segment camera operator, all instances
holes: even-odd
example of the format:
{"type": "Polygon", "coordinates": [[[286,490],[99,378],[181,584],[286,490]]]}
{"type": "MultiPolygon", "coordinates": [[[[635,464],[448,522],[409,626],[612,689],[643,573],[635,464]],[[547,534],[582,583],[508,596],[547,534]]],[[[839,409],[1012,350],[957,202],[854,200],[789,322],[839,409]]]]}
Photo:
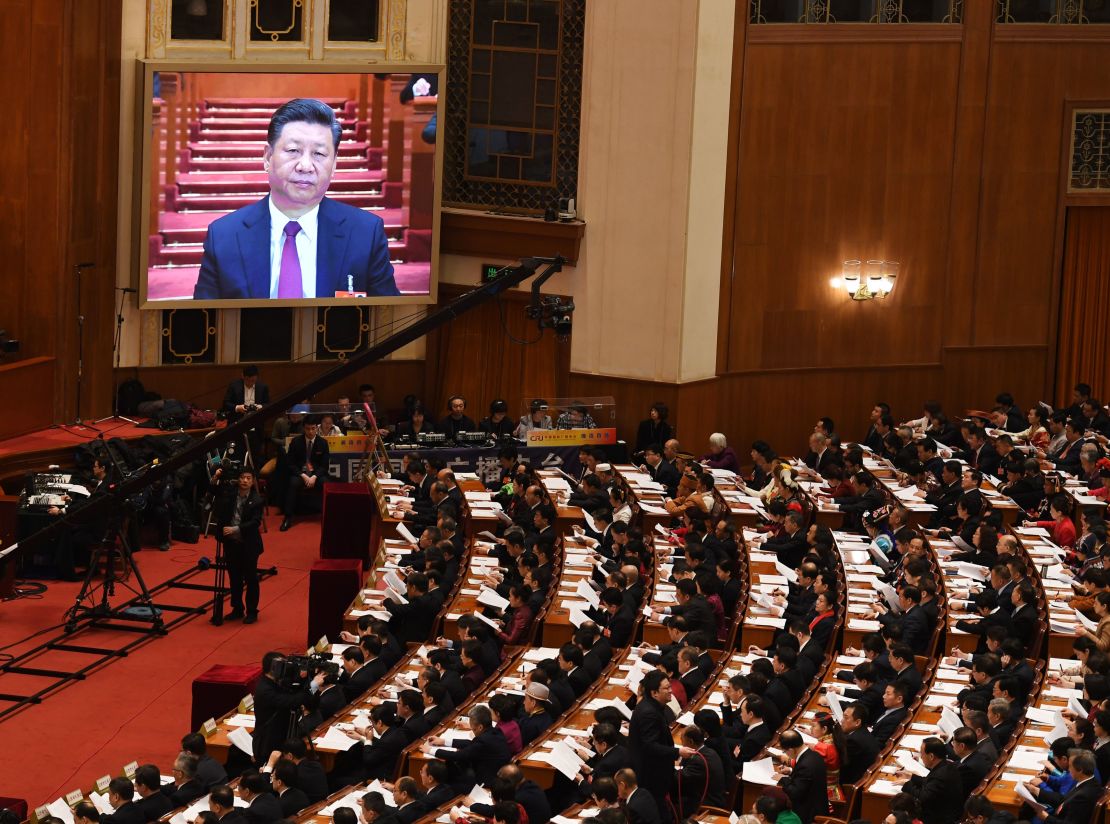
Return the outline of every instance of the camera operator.
{"type": "Polygon", "coordinates": [[[266,652],[262,660],[262,674],[254,691],[254,711],[256,723],[253,735],[253,750],[256,763],[260,765],[265,764],[271,753],[290,737],[290,733],[302,707],[312,703],[314,694],[319,691],[328,673],[322,670],[317,672],[309,679],[306,672],[294,666],[299,661],[287,659],[280,651],[266,652]]]}
{"type": "Polygon", "coordinates": [[[231,611],[225,620],[242,620],[246,625],[257,621],[259,596],[258,559],[263,550],[260,528],[263,512],[263,499],[253,487],[254,475],[249,466],[239,469],[237,479],[224,478],[224,467],[216,471],[220,502],[217,525],[217,539],[222,542],[227,573],[231,611]],[[244,586],[246,594],[245,611],[243,594],[244,586]]]}

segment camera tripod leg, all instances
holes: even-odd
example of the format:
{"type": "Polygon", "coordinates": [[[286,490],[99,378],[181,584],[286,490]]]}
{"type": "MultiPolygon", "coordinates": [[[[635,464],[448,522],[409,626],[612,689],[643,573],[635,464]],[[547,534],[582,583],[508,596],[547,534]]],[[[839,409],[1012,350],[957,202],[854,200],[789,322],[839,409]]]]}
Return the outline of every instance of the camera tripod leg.
{"type": "MultiPolygon", "coordinates": [[[[128,563],[139,586],[139,602],[147,607],[152,626],[152,630],[161,634],[165,633],[164,625],[162,617],[155,609],[150,592],[139,568],[134,560],[132,551],[124,533],[124,529],[122,525],[117,534],[122,558],[128,563]]],[[[114,581],[114,568],[110,568],[107,574],[110,581],[114,581]]],[[[108,559],[111,564],[111,552],[108,559]]]]}
{"type": "Polygon", "coordinates": [[[212,617],[209,622],[216,626],[221,626],[224,621],[224,603],[227,592],[226,579],[226,556],[223,550],[223,543],[217,536],[214,564],[214,588],[212,617]]]}
{"type": "Polygon", "coordinates": [[[82,604],[93,592],[94,588],[92,583],[98,569],[104,551],[102,547],[96,547],[92,551],[87,570],[80,589],[77,594],[73,605],[66,612],[63,617],[64,621],[64,630],[66,634],[71,634],[77,629],[77,625],[82,612],[93,613],[102,608],[106,601],[106,593],[102,595],[102,607],[86,607],[82,604]]]}

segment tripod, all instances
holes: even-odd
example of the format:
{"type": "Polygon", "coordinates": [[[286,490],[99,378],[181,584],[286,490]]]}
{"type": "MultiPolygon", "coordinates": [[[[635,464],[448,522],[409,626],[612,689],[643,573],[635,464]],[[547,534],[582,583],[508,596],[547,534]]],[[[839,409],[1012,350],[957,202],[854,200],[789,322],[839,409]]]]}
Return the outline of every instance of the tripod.
{"type": "MultiPolygon", "coordinates": [[[[113,350],[115,354],[115,371],[118,375],[121,363],[122,343],[122,329],[124,321],[123,309],[127,294],[135,292],[135,289],[123,287],[115,287],[120,293],[120,300],[116,318],[116,326],[114,336],[113,350]]],[[[119,385],[114,382],[115,394],[113,401],[113,414],[92,422],[96,424],[111,420],[126,422],[135,425],[137,421],[120,414],[119,385]]]]}
{"type": "Polygon", "coordinates": [[[115,595],[116,583],[121,584],[134,593],[145,608],[145,616],[134,612],[128,617],[151,622],[151,631],[161,634],[165,632],[161,615],[155,607],[126,537],[129,515],[124,515],[107,529],[102,540],[98,542],[94,550],[81,588],[72,607],[64,614],[64,629],[67,634],[75,632],[81,619],[87,617],[93,620],[121,617],[120,613],[111,607],[109,599],[115,595]],[[117,575],[116,566],[117,555],[124,565],[130,567],[139,586],[138,591],[128,583],[124,577],[117,575]],[[104,565],[103,582],[94,583],[99,565],[103,560],[104,565]]]}

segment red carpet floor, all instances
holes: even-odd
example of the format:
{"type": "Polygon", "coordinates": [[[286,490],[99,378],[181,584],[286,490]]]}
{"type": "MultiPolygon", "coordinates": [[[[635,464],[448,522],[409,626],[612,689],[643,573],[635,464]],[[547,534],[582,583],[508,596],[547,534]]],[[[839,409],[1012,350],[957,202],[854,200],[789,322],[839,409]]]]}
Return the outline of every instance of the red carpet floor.
{"type": "MultiPolygon", "coordinates": [[[[279,532],[280,515],[271,510],[260,567],[277,566],[278,574],[262,582],[259,622],[247,627],[236,621],[214,628],[206,615],[193,618],[89,676],[86,681],[74,683],[33,706],[0,721],[0,796],[24,797],[33,808],[77,788],[89,789],[101,775],[118,773],[126,762],[155,763],[167,775],[181,736],[189,731],[192,678],[216,664],[258,663],[266,650],[303,650],[305,644],[309,570],[319,551],[319,519],[300,520],[286,533],[279,532]]],[[[6,654],[16,653],[30,645],[9,646],[34,632],[58,624],[81,586],[76,583],[49,582],[44,596],[0,603],[0,646],[6,654]]],[[[198,544],[174,544],[169,552],[145,549],[136,556],[143,576],[151,588],[194,564],[203,555],[212,556],[214,546],[209,538],[198,544]]],[[[206,596],[177,590],[160,598],[164,603],[195,604],[206,596]]],[[[16,676],[1,676],[0,693],[20,689],[16,676]]],[[[61,657],[43,659],[37,666],[61,666],[61,657]]],[[[129,596],[120,594],[112,603],[123,603],[129,596]]],[[[81,642],[96,642],[91,636],[81,642]]]]}

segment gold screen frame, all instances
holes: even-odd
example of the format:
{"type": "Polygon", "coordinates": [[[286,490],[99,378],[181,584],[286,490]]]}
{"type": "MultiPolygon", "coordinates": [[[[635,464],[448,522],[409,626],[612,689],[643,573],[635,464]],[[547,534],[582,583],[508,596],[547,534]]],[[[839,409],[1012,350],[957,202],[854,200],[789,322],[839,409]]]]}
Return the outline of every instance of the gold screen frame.
{"type": "Polygon", "coordinates": [[[445,119],[446,71],[444,65],[431,63],[312,64],[264,63],[221,61],[183,61],[138,59],[136,127],[141,137],[141,150],[134,158],[132,238],[132,267],[138,270],[139,310],[200,308],[225,309],[260,307],[286,307],[303,308],[350,305],[428,305],[437,303],[440,268],[439,244],[441,225],[443,172],[443,146],[442,135],[445,119]],[[312,75],[437,74],[439,91],[436,108],[437,138],[433,148],[434,188],[432,198],[432,221],[429,293],[394,297],[341,298],[188,300],[178,299],[151,301],[148,296],[148,270],[150,257],[149,220],[150,211],[153,114],[153,79],[156,72],[312,75]]]}

